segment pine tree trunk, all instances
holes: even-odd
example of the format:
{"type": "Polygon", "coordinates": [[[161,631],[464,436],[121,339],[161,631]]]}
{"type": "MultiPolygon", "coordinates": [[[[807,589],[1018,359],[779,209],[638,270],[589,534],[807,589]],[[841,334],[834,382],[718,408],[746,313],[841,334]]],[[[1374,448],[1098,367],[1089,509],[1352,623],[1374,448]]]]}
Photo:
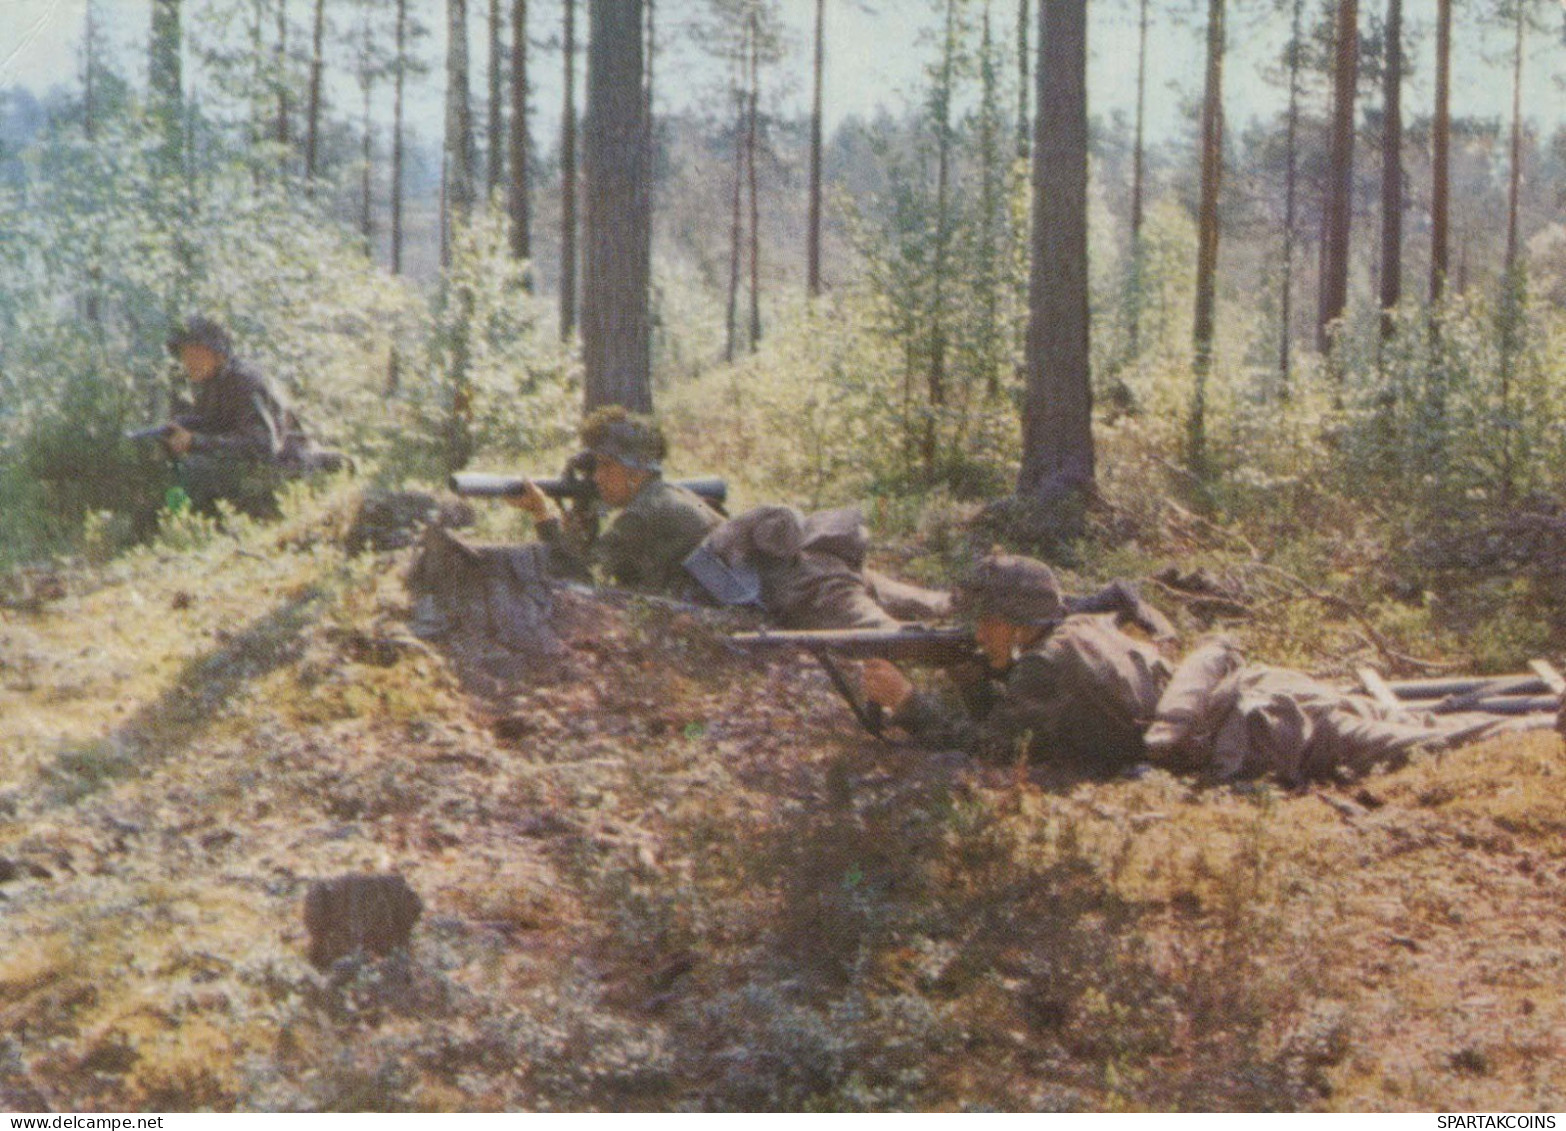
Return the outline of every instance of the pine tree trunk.
{"type": "Polygon", "coordinates": [[[992,33],[990,2],[986,0],[982,15],[980,76],[981,80],[981,102],[978,125],[978,144],[980,171],[980,203],[979,260],[975,270],[980,309],[979,335],[985,391],[991,398],[1000,394],[1000,361],[992,347],[1003,339],[1000,325],[998,283],[998,264],[1001,257],[1002,187],[1003,177],[999,150],[1000,114],[998,102],[998,77],[992,33]]]}
{"type": "Polygon", "coordinates": [[[1031,139],[1028,93],[1031,88],[1029,77],[1029,50],[1030,0],[1018,0],[1017,40],[1018,44],[1018,106],[1017,129],[1017,156],[1024,161],[1030,158],[1031,139]]]}
{"type": "Polygon", "coordinates": [[[183,148],[183,108],[181,50],[181,0],[152,0],[151,31],[149,58],[149,90],[152,113],[162,138],[160,157],[166,171],[175,172],[181,169],[183,148]]]}
{"type": "Polygon", "coordinates": [[[1223,65],[1226,48],[1225,0],[1209,0],[1206,69],[1202,122],[1201,181],[1198,227],[1198,252],[1195,307],[1193,326],[1193,366],[1194,384],[1188,428],[1187,464],[1197,476],[1205,478],[1210,472],[1206,447],[1205,420],[1206,387],[1212,364],[1215,327],[1216,285],[1220,236],[1219,206],[1222,180],[1223,112],[1223,65]]]}
{"type": "Polygon", "coordinates": [[[1382,150],[1382,235],[1380,278],[1381,340],[1388,340],[1395,332],[1395,310],[1401,298],[1402,210],[1403,206],[1401,153],[1403,132],[1401,105],[1402,61],[1402,0],[1387,0],[1386,52],[1382,150]]]}
{"type": "Polygon", "coordinates": [[[824,28],[825,0],[816,0],[812,86],[812,109],[809,144],[809,178],[807,232],[807,293],[813,297],[819,296],[822,290],[821,277],[822,169],[824,64],[825,32],[824,28]]]}
{"type": "Polygon", "coordinates": [[[619,403],[634,411],[651,412],[648,286],[643,255],[649,200],[644,182],[645,106],[643,54],[643,6],[640,0],[591,0],[586,135],[587,182],[582,326],[586,408],[619,403]]]}
{"type": "Polygon", "coordinates": [[[305,166],[305,177],[308,182],[314,182],[318,173],[320,123],[322,111],[322,91],[324,72],[324,48],[325,0],[315,0],[312,35],[312,50],[308,91],[305,166]]]}
{"type": "Polygon", "coordinates": [[[750,238],[750,309],[749,342],[751,353],[757,352],[762,333],[760,290],[759,188],[757,162],[759,101],[759,29],[753,13],[752,17],[748,122],[746,141],[746,159],[748,179],[750,238]]]}
{"type": "Polygon", "coordinates": [[[1134,359],[1140,352],[1140,326],[1144,285],[1144,254],[1141,241],[1141,233],[1144,220],[1145,139],[1145,100],[1149,14],[1148,0],[1139,0],[1136,96],[1133,150],[1133,171],[1130,216],[1131,286],[1127,354],[1134,359]]]}
{"type": "Polygon", "coordinates": [[[510,251],[513,258],[521,262],[531,257],[529,142],[527,118],[527,103],[529,92],[527,68],[527,0],[513,0],[512,15],[511,72],[511,114],[509,136],[510,181],[509,185],[510,251]]]}
{"type": "Polygon", "coordinates": [[[390,226],[390,257],[392,274],[401,274],[403,238],[403,192],[405,85],[407,64],[407,0],[396,0],[395,44],[396,58],[394,81],[394,116],[392,132],[390,226]]]}
{"type": "Polygon", "coordinates": [[[561,155],[561,241],[560,264],[560,333],[562,341],[569,341],[576,329],[577,295],[577,209],[578,186],[576,134],[577,128],[575,55],[576,51],[575,20],[576,0],[563,0],[563,56],[564,62],[561,155]]]}
{"type": "Polygon", "coordinates": [[[1508,186],[1507,232],[1504,265],[1504,274],[1509,277],[1513,275],[1518,261],[1519,216],[1523,126],[1521,115],[1521,95],[1524,53],[1526,8],[1520,0],[1516,0],[1512,111],[1512,124],[1510,142],[1510,164],[1508,186]]]}
{"type": "Polygon", "coordinates": [[[445,125],[446,150],[449,156],[448,177],[448,208],[454,221],[465,221],[470,216],[475,199],[474,144],[470,104],[466,0],[447,0],[448,31],[446,120],[445,125]]]}
{"type": "MultiPolygon", "coordinates": [[[[736,354],[738,327],[738,298],[740,285],[743,239],[744,140],[746,119],[746,105],[743,61],[736,61],[734,88],[736,110],[734,178],[731,205],[731,247],[729,281],[726,316],[725,361],[732,364],[736,354]]],[[[748,38],[749,30],[747,26],[745,43],[741,54],[742,60],[748,51],[748,38]]]]}
{"type": "Polygon", "coordinates": [[[644,78],[642,156],[642,184],[646,199],[647,222],[643,230],[641,252],[643,272],[651,291],[653,242],[654,226],[653,222],[654,164],[654,119],[653,105],[655,76],[654,72],[657,52],[656,29],[656,0],[644,0],[645,10],[644,78]]]}
{"type": "Polygon", "coordinates": [[[274,137],[278,144],[286,149],[290,142],[290,108],[287,60],[287,36],[288,28],[286,0],[276,0],[277,41],[275,63],[276,73],[277,113],[274,137]]]}
{"type": "Polygon", "coordinates": [[[1358,68],[1358,0],[1338,0],[1334,40],[1334,98],[1327,199],[1324,214],[1323,274],[1321,279],[1318,321],[1318,348],[1324,353],[1331,352],[1337,323],[1346,309],[1349,265],[1352,205],[1355,98],[1358,68]]]}
{"type": "Polygon", "coordinates": [[[1091,494],[1094,487],[1094,447],[1091,423],[1087,217],[1088,148],[1086,7],[1082,0],[1041,0],[1033,157],[1033,226],[1022,457],[1017,493],[1050,506],[1073,495],[1091,494]]]}
{"type": "Polygon", "coordinates": [[[1288,399],[1291,375],[1293,264],[1297,217],[1298,157],[1298,132],[1302,43],[1303,0],[1293,0],[1289,54],[1289,95],[1286,132],[1285,210],[1283,229],[1282,274],[1280,301],[1280,337],[1279,358],[1280,396],[1288,399]]]}
{"type": "Polygon", "coordinates": [[[1450,82],[1452,0],[1437,0],[1436,78],[1432,136],[1431,243],[1431,261],[1429,295],[1432,308],[1444,297],[1449,269],[1450,82]]]}
{"type": "Polygon", "coordinates": [[[362,127],[360,233],[367,257],[373,258],[373,131],[371,112],[373,84],[370,74],[366,71],[362,84],[362,127]]]}
{"type": "Polygon", "coordinates": [[[957,45],[956,24],[956,0],[946,0],[940,86],[936,93],[936,116],[935,129],[937,149],[936,210],[931,285],[930,341],[927,392],[930,412],[925,421],[921,447],[925,482],[934,482],[938,452],[938,421],[946,401],[947,330],[946,321],[946,277],[951,226],[949,202],[953,140],[950,119],[957,45]]]}
{"type": "Polygon", "coordinates": [[[501,185],[504,171],[506,135],[504,117],[502,65],[504,41],[501,0],[490,0],[488,18],[489,31],[487,136],[486,141],[486,200],[493,200],[501,185]]]}

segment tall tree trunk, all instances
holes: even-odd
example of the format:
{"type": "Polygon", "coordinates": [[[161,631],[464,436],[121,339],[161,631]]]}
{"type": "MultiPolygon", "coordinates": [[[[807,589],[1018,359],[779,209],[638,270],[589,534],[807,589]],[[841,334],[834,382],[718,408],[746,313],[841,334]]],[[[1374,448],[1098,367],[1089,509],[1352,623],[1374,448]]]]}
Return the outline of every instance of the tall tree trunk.
{"type": "Polygon", "coordinates": [[[734,176],[731,206],[731,247],[729,281],[726,317],[725,362],[732,363],[736,353],[738,326],[738,299],[740,286],[743,239],[743,198],[745,149],[744,145],[747,103],[745,95],[745,67],[742,60],[747,57],[749,29],[748,24],[745,31],[746,39],[735,67],[734,90],[736,110],[734,176]]]}
{"type": "Polygon", "coordinates": [[[998,70],[992,32],[990,0],[985,0],[982,16],[980,69],[981,97],[978,125],[978,153],[980,168],[980,212],[979,252],[975,275],[980,307],[978,328],[985,390],[991,398],[1000,394],[1000,358],[996,355],[995,344],[1004,340],[1000,324],[998,264],[1001,258],[1003,179],[999,149],[1001,118],[998,102],[998,70]]]}
{"type": "Polygon", "coordinates": [[[1147,66],[1147,39],[1149,23],[1149,0],[1139,0],[1137,75],[1134,129],[1132,194],[1130,211],[1131,237],[1133,248],[1139,244],[1144,215],[1144,178],[1145,174],[1144,139],[1146,76],[1147,66]]]}
{"type": "Polygon", "coordinates": [[[1515,489],[1516,424],[1512,396],[1517,354],[1521,351],[1525,300],[1525,280],[1519,268],[1519,213],[1523,126],[1521,116],[1521,92],[1523,71],[1526,8],[1522,0],[1515,0],[1515,32],[1506,247],[1501,283],[1502,293],[1498,311],[1499,344],[1501,495],[1503,504],[1512,501],[1515,489]]]}
{"type": "Polygon", "coordinates": [[[97,61],[98,40],[96,20],[96,5],[94,0],[88,0],[85,13],[83,89],[83,118],[84,136],[89,143],[96,139],[96,119],[95,76],[97,61]]]}
{"type": "Polygon", "coordinates": [[[1298,133],[1301,69],[1303,0],[1293,0],[1289,49],[1289,94],[1286,133],[1285,210],[1283,229],[1282,278],[1280,292],[1280,334],[1279,361],[1280,395],[1285,400],[1289,397],[1291,377],[1293,265],[1297,217],[1298,162],[1298,133]]]}
{"type": "Polygon", "coordinates": [[[822,291],[821,274],[822,166],[824,61],[825,37],[824,23],[825,0],[816,0],[812,86],[812,109],[809,143],[809,173],[807,239],[807,293],[814,298],[822,291]]]}
{"type": "Polygon", "coordinates": [[[362,128],[360,233],[367,257],[373,257],[373,127],[371,114],[373,83],[370,73],[366,71],[362,83],[362,128]]]}
{"type": "Polygon", "coordinates": [[[1385,84],[1382,149],[1382,237],[1380,278],[1381,338],[1384,342],[1393,335],[1395,328],[1395,310],[1401,298],[1402,213],[1402,143],[1403,131],[1401,105],[1402,65],[1402,0],[1387,0],[1385,84]]]}
{"type": "Polygon", "coordinates": [[[560,264],[560,332],[562,341],[568,341],[576,330],[577,294],[577,206],[578,189],[576,137],[577,117],[575,89],[576,71],[575,0],[563,0],[563,58],[564,64],[561,151],[561,241],[560,264]]]}
{"type": "Polygon", "coordinates": [[[247,157],[251,170],[253,183],[259,188],[262,172],[259,152],[260,144],[266,132],[263,126],[263,117],[267,112],[268,103],[265,61],[263,53],[263,0],[251,0],[252,23],[250,31],[250,57],[253,63],[252,86],[249,111],[247,157]]]}
{"type": "Polygon", "coordinates": [[[1017,493],[1048,505],[1094,490],[1094,448],[1091,424],[1087,218],[1088,144],[1086,81],[1087,53],[1086,5],[1080,0],[1041,0],[1033,162],[1033,225],[1022,456],[1017,493]]]}
{"type": "Polygon", "coordinates": [[[324,48],[325,0],[315,0],[312,33],[312,50],[308,91],[305,166],[305,177],[308,182],[313,182],[318,174],[319,141],[322,110],[322,92],[324,72],[324,48]]]}
{"type": "Polygon", "coordinates": [[[520,261],[531,257],[531,242],[529,144],[527,105],[529,90],[527,67],[528,40],[527,35],[527,0],[513,0],[512,13],[511,76],[511,113],[509,139],[510,180],[509,185],[510,251],[513,258],[520,261]]]}
{"type": "Polygon", "coordinates": [[[449,156],[448,175],[448,206],[454,220],[467,221],[476,197],[474,138],[471,119],[467,29],[467,0],[447,0],[448,29],[446,118],[445,125],[445,146],[449,156]]]}
{"type": "Polygon", "coordinates": [[[1031,87],[1029,80],[1029,50],[1030,0],[1018,0],[1017,34],[1018,56],[1018,107],[1017,130],[1017,154],[1020,159],[1029,160],[1031,131],[1030,129],[1028,93],[1031,87]]]}
{"type": "Polygon", "coordinates": [[[175,172],[181,169],[183,146],[183,125],[181,0],[152,0],[151,31],[149,57],[149,91],[153,117],[161,136],[160,156],[166,171],[175,172]]]}
{"type": "Polygon", "coordinates": [[[1220,237],[1219,206],[1221,189],[1224,116],[1222,99],[1223,65],[1226,48],[1225,0],[1209,0],[1206,69],[1202,121],[1201,178],[1195,308],[1193,323],[1193,391],[1188,430],[1187,462],[1192,471],[1204,479],[1210,472],[1206,447],[1205,418],[1206,387],[1212,364],[1215,324],[1216,282],[1220,237]]]}
{"type": "Polygon", "coordinates": [[[489,31],[487,136],[486,141],[486,199],[492,200],[502,184],[505,160],[503,147],[506,143],[504,120],[502,65],[504,44],[503,23],[501,0],[490,0],[488,18],[489,31]]]}
{"type": "Polygon", "coordinates": [[[1452,0],[1437,0],[1437,25],[1435,103],[1432,129],[1431,254],[1429,297],[1433,308],[1444,296],[1449,268],[1450,77],[1452,0]]]}
{"type": "Polygon", "coordinates": [[[287,37],[288,33],[287,0],[276,0],[276,31],[275,76],[277,100],[277,112],[274,137],[278,144],[286,149],[291,140],[290,105],[288,79],[287,37]]]}
{"type": "Polygon", "coordinates": [[[403,192],[405,85],[407,65],[407,0],[396,0],[395,29],[394,117],[392,131],[390,223],[390,257],[392,274],[402,274],[403,220],[403,192]]]}
{"type": "Polygon", "coordinates": [[[935,99],[935,128],[937,151],[936,189],[936,216],[931,281],[930,341],[927,389],[929,410],[920,444],[925,482],[934,482],[938,452],[938,421],[946,402],[947,331],[946,320],[946,278],[951,224],[949,216],[952,149],[951,107],[957,46],[956,0],[946,0],[941,72],[935,99]]]}
{"type": "Polygon", "coordinates": [[[1519,213],[1523,127],[1521,115],[1521,95],[1524,53],[1526,7],[1522,0],[1513,0],[1516,6],[1512,104],[1512,124],[1510,140],[1510,163],[1508,185],[1507,233],[1504,266],[1504,273],[1510,278],[1516,268],[1518,259],[1519,213]]]}
{"type": "MultiPolygon", "coordinates": [[[[642,233],[641,253],[644,276],[648,282],[650,300],[652,284],[652,261],[654,225],[654,121],[653,103],[655,84],[655,64],[657,53],[656,26],[656,0],[644,0],[645,13],[642,158],[641,185],[646,198],[645,211],[647,220],[642,233]]],[[[649,335],[651,331],[651,316],[649,312],[649,335]]]]}
{"type": "MultiPolygon", "coordinates": [[[[446,266],[453,262],[457,238],[470,220],[476,196],[475,151],[471,112],[466,0],[447,0],[448,27],[446,120],[445,125],[446,196],[445,209],[447,242],[446,266]]],[[[473,393],[470,374],[472,321],[474,298],[471,287],[464,282],[448,288],[446,298],[451,310],[451,358],[449,376],[451,400],[446,439],[448,467],[453,470],[465,466],[473,451],[472,430],[473,393]]]]}
{"type": "Polygon", "coordinates": [[[649,298],[643,251],[649,200],[644,183],[645,105],[643,54],[643,6],[640,0],[589,0],[590,27],[586,137],[587,186],[585,235],[586,253],[582,318],[586,408],[619,403],[634,411],[651,412],[649,298]]]}
{"type": "Polygon", "coordinates": [[[1149,0],[1139,0],[1137,74],[1133,150],[1132,190],[1130,212],[1131,285],[1128,336],[1128,357],[1135,358],[1140,352],[1140,326],[1144,284],[1144,252],[1141,239],[1144,216],[1145,149],[1144,144],[1146,75],[1147,69],[1147,39],[1149,23],[1149,0]]]}
{"type": "Polygon", "coordinates": [[[1332,350],[1336,323],[1344,314],[1347,298],[1352,208],[1355,95],[1358,70],[1358,0],[1338,0],[1334,38],[1334,102],[1324,232],[1323,264],[1318,321],[1318,348],[1325,354],[1332,350]]]}
{"type": "Polygon", "coordinates": [[[751,51],[749,63],[749,104],[746,143],[746,158],[748,182],[750,236],[750,301],[749,342],[751,353],[757,351],[762,334],[762,325],[760,303],[760,274],[759,203],[757,159],[759,103],[759,70],[760,34],[756,16],[753,11],[751,18],[751,51]]]}

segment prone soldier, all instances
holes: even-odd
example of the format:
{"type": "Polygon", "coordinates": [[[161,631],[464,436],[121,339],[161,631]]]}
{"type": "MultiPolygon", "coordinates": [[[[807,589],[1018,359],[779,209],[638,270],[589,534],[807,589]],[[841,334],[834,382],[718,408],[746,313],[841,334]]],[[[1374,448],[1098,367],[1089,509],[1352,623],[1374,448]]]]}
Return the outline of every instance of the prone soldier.
{"type": "Polygon", "coordinates": [[[600,535],[592,499],[572,508],[564,518],[550,515],[546,496],[536,483],[528,482],[521,493],[505,498],[532,518],[542,542],[549,548],[553,572],[591,582],[596,570],[618,585],[681,599],[692,595],[696,584],[681,564],[723,519],[702,497],[661,477],[667,451],[667,440],[660,426],[650,417],[631,414],[621,406],[605,406],[587,416],[580,433],[583,451],[573,458],[567,471],[591,476],[597,498],[620,513],[600,535]]]}
{"type": "Polygon", "coordinates": [[[974,636],[988,672],[959,678],[966,710],[954,711],[920,691],[888,660],[870,659],[863,669],[864,694],[920,745],[1005,757],[1020,753],[1075,772],[1111,774],[1145,761],[1214,781],[1270,776],[1288,787],[1344,775],[1355,776],[1418,747],[1448,748],[1507,729],[1524,729],[1540,723],[1472,714],[1435,715],[1382,704],[1373,698],[1335,689],[1298,672],[1247,662],[1223,639],[1208,641],[1173,669],[1155,648],[1119,630],[1110,614],[1070,613],[1052,572],[1039,561],[1007,555],[989,555],[958,590],[958,607],[975,617],[974,636]]]}

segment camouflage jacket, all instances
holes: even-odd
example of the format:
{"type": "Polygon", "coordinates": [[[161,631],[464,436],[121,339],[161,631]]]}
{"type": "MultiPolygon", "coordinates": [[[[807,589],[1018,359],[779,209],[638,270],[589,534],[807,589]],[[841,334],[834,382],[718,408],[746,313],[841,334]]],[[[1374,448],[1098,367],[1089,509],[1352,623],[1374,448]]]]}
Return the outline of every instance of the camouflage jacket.
{"type": "Polygon", "coordinates": [[[1153,718],[1161,694],[1170,677],[1170,667],[1154,648],[1123,633],[1108,615],[1077,614],[1067,618],[1045,638],[1017,659],[1001,682],[973,676],[960,685],[967,710],[953,710],[931,695],[916,693],[890,720],[907,731],[919,745],[959,749],[995,758],[1012,758],[1024,748],[1032,759],[1067,763],[1092,772],[1112,772],[1144,758],[1143,732],[1153,718]]]}
{"type": "Polygon", "coordinates": [[[252,365],[230,358],[212,377],[196,385],[192,410],[176,417],[176,422],[193,434],[191,453],[268,461],[280,460],[299,434],[298,418],[281,402],[270,381],[252,365]]]}
{"type": "Polygon", "coordinates": [[[550,548],[556,572],[590,581],[595,569],[616,584],[637,590],[683,597],[692,591],[693,583],[681,564],[722,518],[696,494],[656,477],[645,484],[603,533],[590,543],[578,528],[553,517],[538,523],[539,535],[550,548]]]}

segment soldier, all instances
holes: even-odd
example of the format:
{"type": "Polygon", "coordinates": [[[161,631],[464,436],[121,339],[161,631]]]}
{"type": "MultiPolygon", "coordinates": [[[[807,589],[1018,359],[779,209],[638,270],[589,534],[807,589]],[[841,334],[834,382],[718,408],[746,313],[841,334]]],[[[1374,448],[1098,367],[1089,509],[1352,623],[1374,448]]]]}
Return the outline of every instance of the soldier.
{"type": "Polygon", "coordinates": [[[1216,639],[1195,650],[1174,672],[1155,649],[1121,632],[1107,615],[1068,614],[1052,571],[1041,563],[1021,557],[990,555],[958,592],[959,606],[976,616],[975,635],[994,681],[959,672],[967,713],[948,711],[932,697],[917,692],[897,668],[883,659],[865,662],[864,693],[921,745],[959,748],[1000,757],[1022,753],[1079,771],[1113,773],[1143,760],[1215,780],[1270,776],[1289,786],[1343,774],[1358,775],[1417,746],[1449,747],[1525,723],[1509,723],[1492,717],[1418,714],[1326,686],[1298,672],[1245,663],[1229,642],[1216,639]]]}
{"type": "Polygon", "coordinates": [[[260,517],[276,516],[275,489],[291,473],[318,469],[329,470],[346,462],[340,455],[318,451],[303,433],[297,418],[282,402],[270,381],[255,367],[234,357],[232,341],[226,330],[210,318],[196,316],[185,323],[167,341],[168,350],[178,358],[195,390],[192,410],[175,417],[162,434],[162,444],[176,462],[177,479],[196,509],[210,514],[218,499],[230,500],[238,510],[260,517]]]}
{"type": "Polygon", "coordinates": [[[915,691],[910,681],[888,660],[866,660],[863,672],[865,698],[890,713],[890,722],[908,731],[919,745],[963,749],[1001,759],[1025,753],[1089,773],[1109,773],[1145,757],[1144,735],[1171,671],[1156,649],[1121,632],[1110,614],[1070,613],[1052,570],[1036,560],[994,553],[983,559],[956,593],[956,610],[975,618],[974,632],[985,666],[953,671],[967,712],[949,710],[935,697],[915,691]]]}
{"type": "Polygon", "coordinates": [[[869,539],[860,510],[852,506],[805,515],[788,506],[761,506],[724,523],[708,536],[702,547],[727,566],[753,575],[761,605],[779,625],[792,629],[895,629],[903,622],[939,620],[951,615],[951,595],[893,579],[864,565],[869,539]]]}
{"type": "Polygon", "coordinates": [[[661,472],[668,445],[661,428],[649,417],[630,414],[621,406],[607,406],[591,413],[580,430],[584,451],[572,459],[571,468],[590,473],[602,502],[621,511],[606,531],[595,537],[596,520],[590,509],[576,508],[563,520],[549,514],[546,495],[530,481],[524,493],[509,500],[533,519],[542,542],[549,547],[553,571],[591,581],[595,567],[617,584],[643,591],[678,597],[690,597],[695,585],[681,564],[722,519],[708,504],[692,492],[664,481],[661,472]]]}

